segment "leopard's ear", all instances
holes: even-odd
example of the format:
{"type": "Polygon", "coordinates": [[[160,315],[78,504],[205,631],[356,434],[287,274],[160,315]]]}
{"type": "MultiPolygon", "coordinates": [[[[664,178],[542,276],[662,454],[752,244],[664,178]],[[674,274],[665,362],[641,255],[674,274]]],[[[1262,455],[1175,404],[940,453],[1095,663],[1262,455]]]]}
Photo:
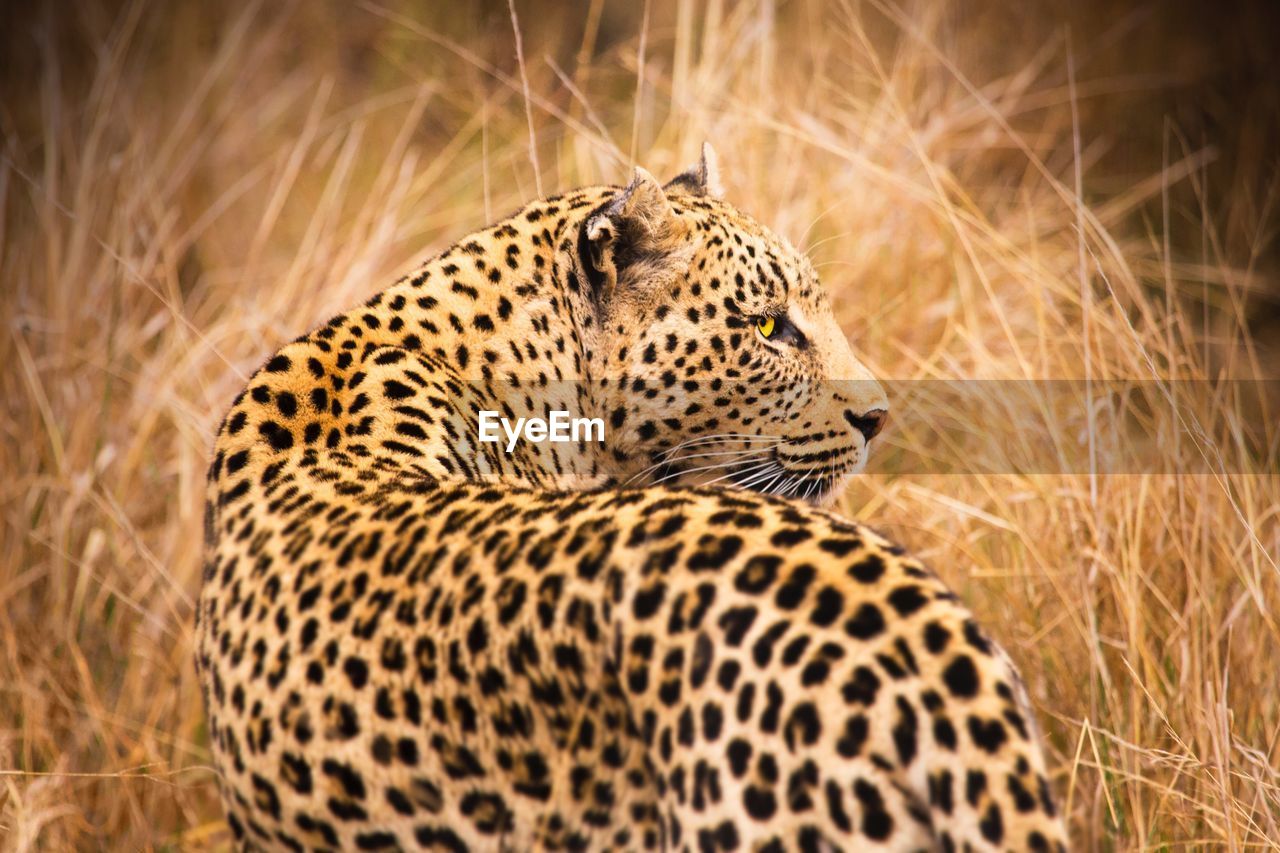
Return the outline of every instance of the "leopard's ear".
{"type": "Polygon", "coordinates": [[[666,190],[682,190],[696,195],[717,198],[723,197],[723,186],[721,182],[717,156],[711,145],[705,141],[702,146],[700,160],[667,183],[666,190]]]}
{"type": "Polygon", "coordinates": [[[692,249],[689,243],[687,227],[676,214],[663,188],[649,172],[637,166],[631,183],[607,203],[588,217],[579,233],[581,262],[597,299],[606,303],[617,291],[647,287],[661,280],[667,280],[687,263],[692,249]]]}

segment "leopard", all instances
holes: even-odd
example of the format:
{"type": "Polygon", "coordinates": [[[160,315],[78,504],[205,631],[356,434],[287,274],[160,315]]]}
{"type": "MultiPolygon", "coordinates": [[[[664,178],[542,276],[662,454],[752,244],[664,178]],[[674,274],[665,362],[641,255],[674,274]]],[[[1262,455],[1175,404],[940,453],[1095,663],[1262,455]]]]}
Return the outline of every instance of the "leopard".
{"type": "Polygon", "coordinates": [[[785,240],[725,200],[716,153],[706,145],[696,163],[665,184],[637,166],[628,183],[592,186],[542,198],[452,245],[369,299],[279,348],[251,377],[220,423],[208,472],[203,573],[195,614],[195,664],[231,843],[240,850],[1066,850],[1033,711],[1015,666],[939,576],[897,544],[837,511],[839,495],[864,466],[890,409],[883,386],[855,356],[812,263],[785,240]],[[597,418],[604,434],[560,440],[483,441],[478,427],[485,411],[516,421],[559,411],[597,418]]]}

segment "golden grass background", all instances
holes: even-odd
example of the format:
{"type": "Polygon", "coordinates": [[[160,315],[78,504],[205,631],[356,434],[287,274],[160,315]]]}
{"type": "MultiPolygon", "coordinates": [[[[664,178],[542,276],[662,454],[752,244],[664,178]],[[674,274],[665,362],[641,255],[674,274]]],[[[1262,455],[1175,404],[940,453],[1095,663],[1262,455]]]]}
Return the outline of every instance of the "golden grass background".
{"type": "MultiPolygon", "coordinates": [[[[428,2],[177,4],[138,1],[11,9],[0,49],[0,283],[0,848],[12,850],[225,848],[191,658],[192,602],[199,586],[203,473],[215,423],[248,374],[284,340],[383,287],[409,266],[542,192],[625,177],[633,161],[670,176],[709,138],[719,151],[730,198],[813,254],[855,348],[878,375],[901,379],[1136,379],[1142,417],[1097,408],[1161,454],[1164,471],[1210,460],[1222,474],[865,476],[850,489],[845,509],[911,545],[953,584],[1021,665],[1045,729],[1055,783],[1080,849],[1274,846],[1280,838],[1280,439],[1275,404],[1197,381],[1170,389],[1148,380],[1276,377],[1276,92],[1252,75],[1269,58],[1265,23],[1243,6],[1229,16],[1180,1],[1146,6],[860,2],[514,2],[443,7],[428,2]]],[[[1018,434],[1016,410],[973,428],[1018,434]]]]}

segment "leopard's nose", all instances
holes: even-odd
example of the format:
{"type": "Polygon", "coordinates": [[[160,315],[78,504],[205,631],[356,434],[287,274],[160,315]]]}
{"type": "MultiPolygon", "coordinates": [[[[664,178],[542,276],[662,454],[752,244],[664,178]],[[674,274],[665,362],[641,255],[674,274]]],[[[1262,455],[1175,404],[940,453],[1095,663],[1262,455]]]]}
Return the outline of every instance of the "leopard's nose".
{"type": "Polygon", "coordinates": [[[847,409],[843,412],[845,420],[855,429],[862,434],[867,442],[881,432],[888,417],[888,412],[884,409],[874,409],[859,415],[847,409]]]}

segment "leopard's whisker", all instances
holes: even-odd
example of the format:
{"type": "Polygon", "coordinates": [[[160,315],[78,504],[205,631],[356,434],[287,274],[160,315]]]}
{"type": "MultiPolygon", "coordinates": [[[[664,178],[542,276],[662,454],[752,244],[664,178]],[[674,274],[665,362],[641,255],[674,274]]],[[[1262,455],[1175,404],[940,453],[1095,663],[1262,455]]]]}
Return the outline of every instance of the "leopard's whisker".
{"type": "Polygon", "coordinates": [[[670,464],[691,459],[742,455],[748,453],[760,453],[767,452],[773,448],[747,448],[743,449],[726,451],[714,451],[704,452],[682,456],[672,460],[668,460],[662,464],[670,464]]]}
{"type": "Polygon", "coordinates": [[[835,482],[837,469],[837,464],[835,460],[829,460],[824,467],[823,473],[818,481],[819,487],[819,492],[823,489],[830,489],[835,482]]]}
{"type": "Polygon", "coordinates": [[[820,478],[811,479],[802,499],[808,501],[821,479],[820,478]]]}
{"type": "Polygon", "coordinates": [[[759,458],[748,458],[732,462],[719,462],[704,466],[697,467],[690,469],[682,469],[666,475],[654,481],[654,486],[679,477],[705,471],[739,466],[758,462],[759,458]]]}
{"type": "MultiPolygon", "coordinates": [[[[683,456],[672,459],[664,459],[632,475],[623,485],[628,485],[649,474],[665,467],[669,467],[691,459],[727,456],[757,456],[768,451],[768,448],[748,448],[740,450],[713,452],[683,456]]],[[[710,468],[719,467],[719,465],[712,465],[694,470],[706,470],[710,468]]],[[[683,469],[676,474],[691,472],[683,469]]]]}
{"type": "Polygon", "coordinates": [[[809,479],[809,475],[806,474],[792,479],[786,488],[782,493],[784,497],[793,497],[798,493],[800,489],[809,479]]]}
{"type": "Polygon", "coordinates": [[[794,495],[802,500],[806,498],[801,493],[803,489],[807,493],[815,481],[815,479],[811,473],[807,473],[797,482],[794,495]]]}
{"type": "Polygon", "coordinates": [[[654,457],[657,461],[627,478],[621,485],[628,486],[633,484],[657,470],[689,459],[708,457],[716,455],[732,456],[758,452],[763,449],[757,445],[764,443],[771,447],[786,443],[786,439],[776,436],[740,433],[720,433],[690,438],[660,452],[654,457]],[[681,451],[709,444],[732,442],[752,443],[757,446],[714,453],[703,453],[680,456],[681,451]]]}
{"type": "Polygon", "coordinates": [[[777,437],[740,434],[718,434],[716,435],[699,437],[683,441],[666,450],[662,451],[662,455],[669,456],[681,450],[712,443],[748,442],[779,444],[786,440],[777,437]]]}
{"type": "Polygon", "coordinates": [[[775,469],[782,467],[775,461],[771,459],[765,467],[764,471],[754,476],[737,484],[743,488],[750,488],[761,482],[766,478],[774,474],[775,469]]]}
{"type": "Polygon", "coordinates": [[[717,469],[735,467],[762,461],[760,451],[742,459],[718,462],[687,469],[681,469],[665,475],[655,482],[662,482],[682,476],[717,469]]]}
{"type": "Polygon", "coordinates": [[[755,433],[714,433],[703,435],[696,435],[679,442],[674,447],[689,446],[708,442],[733,440],[742,441],[762,441],[783,442],[788,440],[780,436],[766,435],[755,433]]]}
{"type": "MultiPolygon", "coordinates": [[[[768,469],[769,467],[777,464],[771,457],[757,467],[749,469],[745,471],[732,471],[701,485],[712,485],[736,476],[741,477],[747,477],[753,475],[762,469],[768,469]]],[[[738,482],[737,485],[745,488],[745,482],[738,482]]]]}
{"type": "Polygon", "coordinates": [[[775,493],[775,483],[778,487],[782,486],[779,482],[780,478],[784,484],[788,475],[787,471],[779,465],[778,473],[765,485],[761,491],[765,494],[775,493]]]}

